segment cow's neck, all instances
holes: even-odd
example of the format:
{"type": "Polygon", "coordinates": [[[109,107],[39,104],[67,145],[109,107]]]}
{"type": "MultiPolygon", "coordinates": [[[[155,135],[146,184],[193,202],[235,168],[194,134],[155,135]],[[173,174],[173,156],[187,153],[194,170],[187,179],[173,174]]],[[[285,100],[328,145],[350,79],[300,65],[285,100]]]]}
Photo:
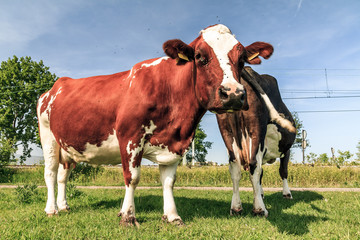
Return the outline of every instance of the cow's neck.
{"type": "MultiPolygon", "coordinates": [[[[169,102],[168,103],[169,110],[161,120],[161,126],[150,141],[154,143],[158,140],[168,146],[170,151],[179,154],[183,154],[189,147],[194,136],[196,127],[207,110],[201,106],[195,94],[194,81],[195,83],[195,71],[193,62],[189,62],[184,65],[175,65],[173,61],[172,63],[166,71],[170,71],[165,83],[170,90],[170,93],[167,98],[169,102]]],[[[170,64],[171,60],[169,62],[163,64],[170,64]]]]}

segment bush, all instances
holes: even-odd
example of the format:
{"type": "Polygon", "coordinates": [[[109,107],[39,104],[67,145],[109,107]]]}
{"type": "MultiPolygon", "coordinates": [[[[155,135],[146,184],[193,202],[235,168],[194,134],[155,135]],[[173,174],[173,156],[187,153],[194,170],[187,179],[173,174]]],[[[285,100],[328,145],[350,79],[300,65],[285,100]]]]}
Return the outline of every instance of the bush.
{"type": "Polygon", "coordinates": [[[15,189],[16,193],[17,199],[20,203],[31,203],[37,195],[38,194],[37,189],[37,185],[33,184],[25,184],[23,187],[19,186],[15,189]]]}
{"type": "Polygon", "coordinates": [[[84,193],[80,191],[76,188],[76,185],[72,182],[68,182],[66,186],[66,194],[69,199],[73,199],[78,197],[82,195],[84,193]]]}
{"type": "Polygon", "coordinates": [[[1,168],[7,165],[12,162],[15,162],[14,158],[14,153],[15,155],[16,150],[13,146],[13,142],[8,139],[5,139],[5,138],[1,136],[1,133],[0,134],[1,138],[0,139],[0,168],[1,168]]]}
{"type": "Polygon", "coordinates": [[[77,164],[75,168],[72,171],[69,179],[78,182],[88,182],[91,180],[96,180],[97,175],[100,175],[104,170],[104,168],[100,166],[93,166],[89,164],[85,163],[79,163],[81,164],[77,164]]]}

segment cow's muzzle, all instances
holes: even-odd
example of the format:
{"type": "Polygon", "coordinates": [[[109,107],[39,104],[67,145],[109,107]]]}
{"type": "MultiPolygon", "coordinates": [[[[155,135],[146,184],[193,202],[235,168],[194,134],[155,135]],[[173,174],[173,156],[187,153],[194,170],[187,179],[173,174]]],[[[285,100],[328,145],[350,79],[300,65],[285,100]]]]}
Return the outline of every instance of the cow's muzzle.
{"type": "Polygon", "coordinates": [[[229,88],[222,86],[220,86],[219,91],[219,96],[225,110],[233,110],[238,111],[236,110],[241,110],[243,106],[246,99],[246,93],[245,89],[235,88],[229,88]]]}

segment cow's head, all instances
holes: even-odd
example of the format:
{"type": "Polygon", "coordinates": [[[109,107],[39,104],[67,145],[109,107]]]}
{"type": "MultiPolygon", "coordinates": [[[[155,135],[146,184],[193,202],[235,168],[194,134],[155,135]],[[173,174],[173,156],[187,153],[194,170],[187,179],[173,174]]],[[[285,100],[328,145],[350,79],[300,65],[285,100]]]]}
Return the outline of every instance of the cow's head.
{"type": "Polygon", "coordinates": [[[166,54],[170,57],[177,60],[178,64],[186,64],[186,62],[194,62],[195,68],[195,89],[196,95],[201,105],[207,109],[219,113],[235,110],[240,110],[243,106],[246,96],[245,88],[240,83],[240,74],[246,62],[250,64],[261,64],[260,56],[266,59],[270,57],[273,51],[273,47],[269,44],[261,42],[256,42],[246,47],[240,43],[226,26],[220,24],[206,28],[200,32],[200,36],[188,45],[178,39],[168,41],[164,43],[163,47],[166,54]]]}

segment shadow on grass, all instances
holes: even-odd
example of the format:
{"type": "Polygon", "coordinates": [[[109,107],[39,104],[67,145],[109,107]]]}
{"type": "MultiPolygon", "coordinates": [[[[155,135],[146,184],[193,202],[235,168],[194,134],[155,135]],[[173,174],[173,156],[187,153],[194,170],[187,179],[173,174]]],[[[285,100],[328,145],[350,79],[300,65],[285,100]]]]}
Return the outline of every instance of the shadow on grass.
{"type": "MultiPolygon", "coordinates": [[[[299,192],[294,191],[293,194],[294,200],[283,199],[281,191],[268,195],[266,193],[264,201],[269,211],[269,217],[266,219],[274,226],[276,226],[279,232],[296,235],[303,235],[309,232],[309,225],[314,222],[325,221],[329,219],[325,217],[321,217],[322,213],[327,213],[313,204],[312,202],[323,199],[322,195],[318,193],[309,191],[299,192]],[[301,211],[301,208],[305,208],[304,213],[293,213],[301,211]],[[285,211],[288,209],[292,209],[290,214],[285,211]],[[300,205],[295,207],[295,205],[300,205]]],[[[231,201],[231,197],[229,197],[230,201],[226,200],[219,200],[209,199],[205,197],[196,197],[176,196],[175,201],[180,215],[185,222],[190,222],[197,217],[223,219],[228,219],[231,201]]],[[[147,194],[135,197],[135,204],[137,213],[145,213],[154,212],[160,217],[163,213],[163,199],[162,195],[147,194]]],[[[115,208],[114,216],[120,210],[123,198],[109,200],[99,199],[95,201],[87,206],[78,206],[78,210],[91,207],[94,210],[115,208]]],[[[243,203],[243,214],[238,218],[252,217],[252,200],[243,203]]],[[[140,218],[138,220],[140,223],[149,220],[140,218]]],[[[245,194],[241,194],[244,200],[245,194]]]]}
{"type": "MultiPolygon", "coordinates": [[[[326,213],[326,211],[319,208],[312,204],[313,201],[322,200],[323,196],[316,192],[309,191],[299,192],[293,191],[292,194],[294,199],[291,200],[282,198],[282,193],[280,192],[269,195],[265,195],[264,201],[266,206],[270,206],[269,210],[269,214],[268,221],[273,225],[277,227],[279,232],[297,235],[301,235],[305,234],[309,232],[309,225],[314,222],[323,221],[329,220],[327,219],[329,218],[318,216],[322,213],[326,213]],[[286,212],[287,209],[294,208],[294,205],[297,205],[304,204],[306,205],[302,206],[306,209],[304,213],[295,214],[286,212]]],[[[296,206],[297,209],[301,210],[302,207],[296,206]]]]}

